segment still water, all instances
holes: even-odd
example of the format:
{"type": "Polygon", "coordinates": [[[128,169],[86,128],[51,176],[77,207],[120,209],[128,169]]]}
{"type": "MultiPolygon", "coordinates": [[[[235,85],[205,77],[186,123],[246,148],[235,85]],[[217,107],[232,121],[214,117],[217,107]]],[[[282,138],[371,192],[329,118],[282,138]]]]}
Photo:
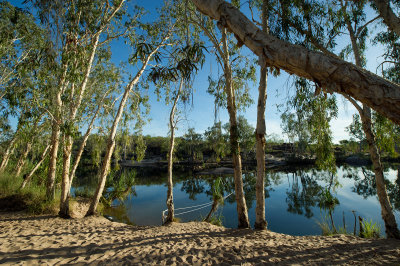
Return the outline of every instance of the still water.
{"type": "MultiPolygon", "coordinates": [[[[266,201],[266,216],[269,229],[276,232],[294,235],[321,235],[321,230],[317,223],[328,218],[330,208],[336,227],[343,227],[343,221],[348,231],[353,232],[354,224],[354,210],[356,215],[380,224],[382,234],[384,234],[384,227],[377,198],[373,173],[369,167],[361,167],[339,166],[335,175],[326,172],[303,168],[281,171],[267,171],[265,185],[266,201]],[[327,192],[337,199],[336,204],[327,206],[323,195],[327,192]]],[[[135,184],[131,192],[124,200],[113,200],[114,207],[105,211],[105,214],[112,216],[115,220],[141,225],[162,225],[162,213],[166,208],[165,202],[167,193],[166,180],[166,174],[163,170],[140,168],[131,168],[124,171],[135,171],[135,184]]],[[[234,191],[233,175],[213,176],[202,176],[187,172],[178,172],[174,177],[174,200],[176,217],[184,222],[204,219],[210,210],[211,206],[203,205],[212,202],[212,191],[216,178],[221,177],[225,197],[234,191]],[[191,212],[186,212],[194,209],[199,209],[191,212]],[[186,209],[178,208],[194,207],[186,209]]],[[[385,177],[387,181],[387,188],[398,223],[400,223],[400,171],[398,165],[385,168],[385,177]]],[[[237,215],[234,194],[226,198],[224,203],[214,215],[219,216],[225,227],[232,228],[237,227],[237,215]]],[[[243,175],[245,193],[250,222],[253,226],[255,219],[255,172],[250,171],[243,175]]]]}

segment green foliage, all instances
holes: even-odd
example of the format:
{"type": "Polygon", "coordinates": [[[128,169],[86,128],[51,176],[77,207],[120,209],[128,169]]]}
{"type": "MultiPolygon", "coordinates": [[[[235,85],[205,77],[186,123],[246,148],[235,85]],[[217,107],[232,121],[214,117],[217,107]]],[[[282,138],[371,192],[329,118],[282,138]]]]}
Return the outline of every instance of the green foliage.
{"type": "Polygon", "coordinates": [[[75,197],[90,198],[92,198],[94,196],[95,192],[95,188],[87,186],[82,186],[84,187],[79,187],[75,189],[74,194],[75,197]]]}
{"type": "Polygon", "coordinates": [[[321,209],[327,209],[332,210],[336,207],[335,206],[339,204],[339,200],[335,197],[332,194],[328,188],[326,188],[320,193],[320,197],[319,206],[321,209]]]}
{"type": "Polygon", "coordinates": [[[216,122],[213,126],[208,128],[204,133],[204,138],[206,143],[206,147],[212,151],[212,157],[218,162],[223,158],[225,157],[228,152],[227,147],[227,136],[223,133],[222,129],[221,122],[216,122]]]}
{"type": "MultiPolygon", "coordinates": [[[[251,125],[249,123],[246,118],[242,115],[239,115],[237,119],[239,145],[242,153],[243,153],[244,157],[252,157],[249,155],[254,154],[255,150],[255,141],[256,143],[255,134],[255,128],[251,125]]],[[[223,127],[226,133],[226,139],[228,139],[228,133],[230,130],[230,124],[226,122],[223,127]]]]}
{"type": "Polygon", "coordinates": [[[348,234],[350,233],[346,231],[344,227],[338,227],[338,229],[334,229],[331,224],[329,215],[327,214],[325,214],[320,221],[317,221],[318,226],[320,227],[322,231],[322,235],[326,236],[330,236],[338,234],[348,234]]]}
{"type": "Polygon", "coordinates": [[[376,112],[373,112],[373,118],[374,124],[373,122],[377,145],[381,153],[386,152],[393,157],[397,157],[398,153],[395,148],[396,147],[396,143],[400,143],[400,126],[393,123],[393,122],[376,112]]]}
{"type": "Polygon", "coordinates": [[[186,158],[186,160],[189,156],[189,160],[193,162],[195,161],[199,161],[203,159],[204,143],[203,138],[201,134],[196,133],[194,128],[189,128],[188,130],[179,142],[176,153],[179,159],[180,158],[186,158]]]}
{"type": "Polygon", "coordinates": [[[218,216],[214,215],[211,216],[209,220],[209,223],[217,226],[223,226],[223,222],[224,218],[222,214],[220,213],[218,216]]]}
{"type": "Polygon", "coordinates": [[[367,238],[380,238],[381,234],[381,226],[371,220],[369,220],[363,219],[362,225],[363,231],[364,232],[360,232],[360,237],[367,238]]]}
{"type": "Polygon", "coordinates": [[[104,190],[103,197],[103,203],[107,205],[107,206],[111,206],[114,200],[119,200],[120,202],[124,200],[132,191],[133,187],[135,184],[136,172],[132,169],[123,169],[119,170],[115,170],[111,171],[107,177],[106,185],[104,190]]]}
{"type": "MultiPolygon", "coordinates": [[[[46,201],[46,189],[44,185],[39,183],[35,182],[28,183],[26,187],[21,190],[19,189],[23,179],[16,178],[13,174],[5,172],[0,177],[0,198],[7,198],[17,201],[13,204],[17,204],[19,206],[12,206],[17,208],[21,206],[25,207],[28,212],[34,214],[55,214],[59,205],[59,201],[46,201]]],[[[59,199],[59,191],[57,190],[56,193],[59,199]]]]}
{"type": "Polygon", "coordinates": [[[357,114],[355,114],[354,113],[352,122],[347,128],[346,126],[346,131],[348,131],[350,135],[351,139],[355,139],[359,141],[360,142],[364,140],[365,138],[365,134],[362,128],[362,124],[360,118],[361,117],[357,114]]]}
{"type": "MultiPolygon", "coordinates": [[[[324,170],[328,170],[332,172],[336,172],[334,150],[332,139],[332,134],[329,123],[333,118],[337,117],[338,110],[335,97],[321,94],[316,94],[312,91],[312,84],[304,79],[300,78],[295,80],[296,94],[287,102],[286,109],[281,115],[283,132],[288,135],[290,141],[298,140],[299,145],[298,150],[304,152],[308,148],[314,152],[316,156],[316,163],[319,168],[324,170]],[[316,145],[309,146],[313,143],[316,145]]],[[[318,91],[318,85],[315,84],[315,90],[318,91]]]]}

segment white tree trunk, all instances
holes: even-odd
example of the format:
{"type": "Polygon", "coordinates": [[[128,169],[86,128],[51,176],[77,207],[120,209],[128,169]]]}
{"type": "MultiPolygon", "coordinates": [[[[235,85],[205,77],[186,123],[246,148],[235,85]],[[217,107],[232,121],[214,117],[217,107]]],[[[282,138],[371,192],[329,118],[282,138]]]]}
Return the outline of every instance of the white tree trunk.
{"type": "Polygon", "coordinates": [[[99,113],[103,104],[103,101],[106,95],[105,94],[102,100],[98,106],[96,111],[92,118],[90,123],[84,136],[83,137],[82,142],[78,150],[70,175],[70,180],[69,182],[72,186],[72,182],[75,176],[76,171],[79,164],[85,147],[88,139],[93,128],[95,120],[99,113]]]}
{"type": "Polygon", "coordinates": [[[15,133],[6,150],[3,155],[2,160],[0,164],[0,174],[4,172],[8,164],[10,156],[12,155],[15,149],[15,145],[17,138],[17,133],[15,133]]]}
{"type": "Polygon", "coordinates": [[[329,92],[336,92],[348,95],[369,106],[398,124],[400,124],[400,86],[374,74],[342,60],[317,52],[311,51],[303,47],[292,44],[265,33],[257,27],[244,15],[237,9],[230,4],[222,0],[191,0],[201,12],[222,23],[229,31],[234,33],[240,44],[244,44],[257,55],[265,58],[267,64],[284,70],[291,74],[295,74],[308,79],[314,81],[324,89],[329,92]]]}
{"type": "MultiPolygon", "coordinates": [[[[50,159],[49,163],[47,180],[46,189],[46,197],[48,201],[50,201],[54,200],[55,196],[55,190],[56,170],[57,160],[59,144],[60,134],[60,128],[59,121],[53,120],[52,123],[52,129],[51,142],[50,159]]],[[[61,94],[59,98],[61,101],[61,94]]]]}
{"type": "MultiPolygon", "coordinates": [[[[69,198],[71,185],[70,174],[70,166],[72,153],[72,149],[74,141],[72,137],[68,135],[64,137],[63,156],[63,168],[62,175],[61,190],[60,207],[59,216],[65,218],[69,218],[69,198]]],[[[74,124],[77,113],[82,101],[84,93],[85,93],[88,81],[90,75],[98,45],[99,40],[101,31],[94,38],[94,42],[92,50],[86,70],[85,75],[80,87],[78,98],[76,103],[73,102],[73,98],[71,97],[70,113],[69,120],[71,124],[74,124]]]]}
{"type": "Polygon", "coordinates": [[[115,139],[118,125],[123,113],[125,105],[127,101],[129,95],[132,89],[138,82],[143,73],[147,66],[151,58],[158,50],[169,37],[169,35],[163,39],[163,40],[147,57],[143,62],[142,66],[135,76],[126,87],[117,112],[116,117],[115,117],[109,134],[107,147],[105,156],[103,160],[102,165],[99,176],[99,183],[94,196],[92,200],[89,208],[86,214],[86,216],[94,215],[96,211],[98,204],[103,192],[107,176],[109,172],[111,158],[114,151],[115,145],[115,139]]]}
{"type": "Polygon", "coordinates": [[[229,59],[229,54],[227,42],[226,30],[225,28],[221,30],[222,34],[222,39],[224,58],[224,67],[225,83],[225,90],[227,97],[227,107],[229,116],[230,126],[230,143],[234,170],[235,192],[237,208],[238,220],[238,228],[248,228],[250,227],[246,202],[243,188],[242,169],[240,152],[237,119],[236,109],[235,94],[232,78],[232,72],[229,59]]]}
{"type": "Polygon", "coordinates": [[[26,159],[28,155],[31,150],[32,146],[32,142],[28,141],[28,143],[26,145],[25,149],[23,153],[20,157],[17,163],[15,171],[15,175],[17,178],[20,174],[24,165],[25,165],[26,161],[26,159]]]}
{"type": "Polygon", "coordinates": [[[173,103],[171,110],[169,119],[170,139],[170,145],[168,155],[168,168],[167,191],[167,198],[166,203],[168,211],[168,214],[165,222],[168,223],[173,222],[174,218],[174,213],[173,190],[173,157],[175,141],[175,114],[177,103],[178,103],[183,86],[183,79],[181,79],[178,91],[173,103]]]}
{"type": "MultiPolygon", "coordinates": [[[[254,225],[255,229],[266,229],[267,225],[265,214],[265,180],[265,136],[266,132],[265,117],[265,111],[267,96],[267,84],[268,70],[262,57],[259,58],[260,68],[260,75],[259,90],[257,110],[256,140],[256,151],[257,169],[256,192],[256,220],[254,225]]],[[[264,0],[262,7],[262,19],[263,31],[268,32],[267,2],[264,0]]]]}

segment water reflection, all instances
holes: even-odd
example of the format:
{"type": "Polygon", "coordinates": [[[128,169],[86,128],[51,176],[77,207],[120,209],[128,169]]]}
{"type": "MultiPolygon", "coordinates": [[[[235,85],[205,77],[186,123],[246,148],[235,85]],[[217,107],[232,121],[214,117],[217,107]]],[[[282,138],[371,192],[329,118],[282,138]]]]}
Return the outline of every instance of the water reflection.
{"type": "MultiPolygon", "coordinates": [[[[376,191],[373,173],[368,167],[358,167],[340,166],[335,176],[326,172],[303,168],[299,169],[282,171],[267,171],[265,182],[266,208],[268,227],[273,231],[297,235],[316,234],[321,234],[321,230],[316,223],[329,216],[330,223],[334,225],[340,225],[346,221],[352,222],[354,218],[352,211],[367,219],[371,219],[381,224],[383,229],[383,222],[380,217],[380,208],[376,196],[376,191]]],[[[161,212],[165,209],[166,189],[166,171],[154,169],[139,168],[134,179],[134,193],[130,193],[125,200],[112,202],[119,207],[110,210],[106,210],[106,214],[117,217],[120,221],[144,225],[161,225],[161,212]]],[[[174,176],[174,200],[176,208],[192,206],[209,203],[208,207],[195,212],[185,214],[179,217],[182,221],[199,220],[207,217],[215,202],[215,182],[220,179],[220,192],[224,197],[234,192],[234,181],[231,175],[205,176],[200,176],[188,171],[177,171],[174,176]]],[[[395,210],[400,210],[400,180],[399,167],[393,168],[393,166],[385,169],[386,184],[391,201],[395,210]]],[[[256,172],[247,172],[243,176],[245,196],[249,211],[250,224],[254,224],[255,216],[255,194],[256,172]]],[[[225,199],[224,204],[218,204],[220,213],[224,216],[223,224],[227,227],[237,227],[235,196],[234,194],[225,199]]],[[[396,218],[400,222],[399,215],[397,211],[396,218]]]]}

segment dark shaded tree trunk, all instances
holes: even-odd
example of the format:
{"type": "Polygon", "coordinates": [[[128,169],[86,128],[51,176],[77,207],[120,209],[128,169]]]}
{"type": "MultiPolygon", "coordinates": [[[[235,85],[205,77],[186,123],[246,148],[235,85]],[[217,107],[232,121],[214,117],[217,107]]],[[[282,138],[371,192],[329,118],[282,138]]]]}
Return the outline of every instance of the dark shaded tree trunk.
{"type": "Polygon", "coordinates": [[[361,117],[363,129],[366,135],[366,139],[368,144],[370,154],[374,169],[378,199],[380,203],[381,209],[381,214],[385,224],[385,231],[388,238],[393,238],[400,239],[400,234],[392,208],[390,203],[385,184],[383,172],[383,168],[381,163],[380,156],[376,143],[374,133],[372,129],[371,114],[371,110],[367,107],[363,107],[363,114],[361,117]]]}

